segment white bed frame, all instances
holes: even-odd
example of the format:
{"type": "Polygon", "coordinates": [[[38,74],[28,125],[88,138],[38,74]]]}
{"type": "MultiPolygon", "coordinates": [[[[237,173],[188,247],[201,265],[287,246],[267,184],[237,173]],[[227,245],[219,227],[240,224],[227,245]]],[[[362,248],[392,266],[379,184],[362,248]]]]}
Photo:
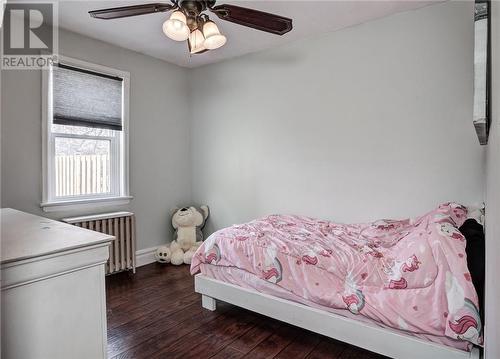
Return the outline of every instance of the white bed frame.
{"type": "Polygon", "coordinates": [[[400,331],[379,327],[373,324],[368,324],[294,302],[227,283],[198,274],[195,278],[195,291],[202,294],[202,307],[213,312],[216,308],[216,301],[220,300],[311,331],[393,358],[416,359],[428,358],[433,359],[480,359],[480,350],[475,347],[469,352],[434,343],[411,336],[400,331]]]}

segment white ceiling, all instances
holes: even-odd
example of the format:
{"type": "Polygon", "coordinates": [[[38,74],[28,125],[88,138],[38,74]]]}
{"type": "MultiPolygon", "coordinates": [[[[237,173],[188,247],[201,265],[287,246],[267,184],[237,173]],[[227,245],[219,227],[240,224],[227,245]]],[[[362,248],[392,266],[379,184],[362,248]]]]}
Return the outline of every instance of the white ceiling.
{"type": "Polygon", "coordinates": [[[162,34],[162,23],[169,17],[168,13],[153,14],[113,20],[102,20],[90,18],[88,10],[153,2],[154,0],[137,0],[134,1],[59,1],[59,26],[66,29],[173,63],[185,67],[195,67],[254,52],[282,45],[287,42],[329,32],[400,12],[416,9],[443,0],[430,0],[422,1],[408,0],[362,1],[353,0],[349,1],[272,1],[256,0],[252,1],[218,0],[218,4],[228,3],[282,15],[293,19],[294,30],[283,36],[273,35],[220,20],[215,15],[211,16],[228,39],[227,44],[222,48],[199,55],[189,56],[186,43],[174,42],[162,34]]]}

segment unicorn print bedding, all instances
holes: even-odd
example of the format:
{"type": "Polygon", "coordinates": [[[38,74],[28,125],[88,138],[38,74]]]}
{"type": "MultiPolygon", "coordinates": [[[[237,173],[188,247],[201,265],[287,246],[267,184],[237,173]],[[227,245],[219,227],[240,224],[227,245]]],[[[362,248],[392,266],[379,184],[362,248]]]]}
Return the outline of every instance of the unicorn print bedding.
{"type": "MultiPolygon", "coordinates": [[[[464,237],[457,228],[466,220],[467,210],[458,204],[447,203],[421,217],[403,220],[382,220],[366,224],[341,224],[305,217],[285,215],[273,215],[247,223],[226,228],[212,234],[198,250],[192,260],[191,273],[195,274],[205,267],[226,268],[249,274],[238,279],[251,276],[270,285],[279,287],[278,293],[289,293],[291,297],[302,298],[301,302],[346,312],[351,317],[356,317],[437,341],[462,349],[470,349],[472,344],[482,345],[482,328],[478,308],[478,300],[467,265],[464,237]]],[[[264,292],[266,286],[260,286],[264,292]]]]}

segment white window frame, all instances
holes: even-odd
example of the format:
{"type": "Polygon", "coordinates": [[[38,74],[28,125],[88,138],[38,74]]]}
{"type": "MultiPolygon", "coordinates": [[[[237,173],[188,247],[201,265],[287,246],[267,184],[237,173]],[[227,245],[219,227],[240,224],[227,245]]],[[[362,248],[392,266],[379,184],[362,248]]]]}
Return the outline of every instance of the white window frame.
{"type": "Polygon", "coordinates": [[[120,140],[116,137],[57,134],[52,133],[53,108],[52,89],[52,69],[42,71],[42,166],[43,174],[42,209],[47,212],[88,209],[105,205],[120,205],[129,203],[132,198],[129,192],[129,107],[130,73],[104,66],[64,56],[58,55],[59,61],[67,65],[121,78],[123,79],[122,104],[122,131],[119,131],[120,140]],[[102,140],[110,140],[110,147],[111,153],[118,153],[119,141],[122,145],[119,154],[119,161],[111,162],[111,194],[101,195],[55,197],[55,163],[55,141],[56,137],[93,139],[102,140]]]}

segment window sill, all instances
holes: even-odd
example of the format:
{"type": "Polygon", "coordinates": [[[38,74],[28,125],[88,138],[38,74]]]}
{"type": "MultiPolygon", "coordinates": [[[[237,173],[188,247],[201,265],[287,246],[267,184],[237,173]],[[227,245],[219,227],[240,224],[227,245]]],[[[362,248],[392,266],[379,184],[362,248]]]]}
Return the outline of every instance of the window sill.
{"type": "Polygon", "coordinates": [[[131,196],[121,196],[119,197],[112,197],[89,199],[74,200],[64,201],[57,201],[41,203],[40,205],[44,212],[57,212],[77,210],[87,210],[95,208],[99,208],[105,206],[115,206],[128,204],[134,198],[131,196]]]}

